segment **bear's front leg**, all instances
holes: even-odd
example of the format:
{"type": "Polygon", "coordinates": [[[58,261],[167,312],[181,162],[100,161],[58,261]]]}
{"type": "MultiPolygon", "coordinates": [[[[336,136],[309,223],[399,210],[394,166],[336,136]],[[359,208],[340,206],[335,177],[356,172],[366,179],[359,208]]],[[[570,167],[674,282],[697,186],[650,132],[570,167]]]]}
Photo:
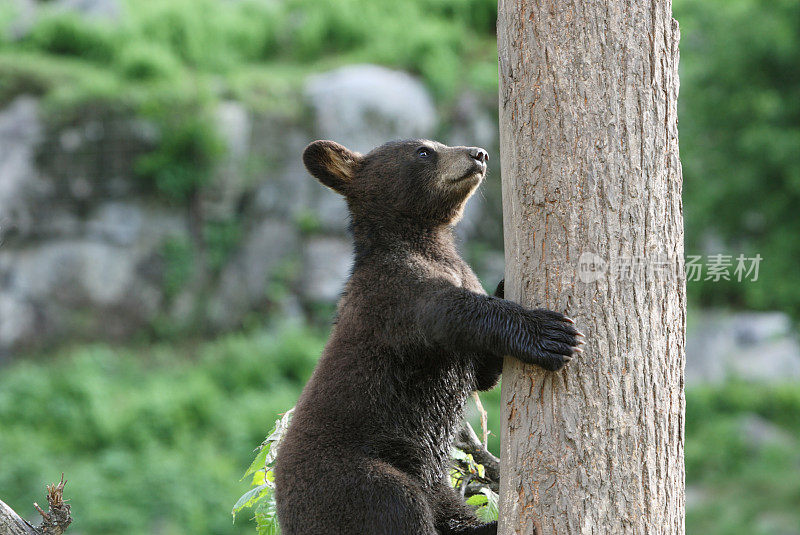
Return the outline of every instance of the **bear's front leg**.
{"type": "MultiPolygon", "coordinates": [[[[475,389],[479,391],[484,391],[489,390],[495,387],[502,373],[503,361],[503,357],[492,354],[486,354],[477,362],[476,371],[476,382],[475,389]]],[[[504,278],[498,284],[493,296],[504,299],[504,278]]]]}
{"type": "Polygon", "coordinates": [[[461,288],[443,285],[437,289],[419,294],[415,309],[417,326],[423,338],[446,348],[469,354],[488,354],[500,357],[509,355],[551,371],[559,370],[569,362],[574,354],[582,352],[581,348],[583,335],[575,328],[573,320],[560,313],[544,309],[527,309],[517,304],[500,298],[483,295],[461,288]]]}

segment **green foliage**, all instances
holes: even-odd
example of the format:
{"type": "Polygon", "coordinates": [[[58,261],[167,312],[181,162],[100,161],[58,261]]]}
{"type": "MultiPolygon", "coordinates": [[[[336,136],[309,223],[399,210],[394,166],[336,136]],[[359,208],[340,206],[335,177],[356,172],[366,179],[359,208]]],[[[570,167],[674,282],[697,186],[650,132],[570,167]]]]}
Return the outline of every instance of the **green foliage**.
{"type": "Polygon", "coordinates": [[[166,300],[170,300],[177,296],[180,292],[190,280],[194,272],[194,251],[192,245],[188,239],[174,237],[165,241],[162,248],[162,253],[164,261],[164,273],[163,288],[166,300]]]}
{"type": "Polygon", "coordinates": [[[169,49],[146,42],[135,42],[127,45],[119,55],[119,68],[122,75],[129,80],[138,81],[145,81],[171,78],[180,71],[180,65],[177,59],[169,49]]]}
{"type": "MultiPolygon", "coordinates": [[[[236,98],[255,108],[297,112],[298,88],[309,73],[351,62],[375,62],[419,74],[445,105],[462,87],[493,94],[497,89],[495,22],[497,3],[490,0],[287,0],[283,2],[202,0],[127,0],[120,22],[87,20],[65,10],[44,9],[27,36],[13,41],[6,30],[15,16],[7,5],[0,10],[0,106],[21,93],[39,94],[62,106],[94,99],[117,100],[154,119],[163,135],[158,147],[139,164],[143,179],[168,198],[183,203],[209,178],[209,170],[222,153],[207,113],[220,98],[236,98]],[[162,111],[148,109],[153,101],[162,111]]],[[[800,198],[800,75],[800,4],[793,0],[675,0],[674,11],[682,26],[680,124],[688,253],[762,254],[760,282],[690,282],[689,296],[704,304],[787,310],[800,318],[800,290],[793,277],[800,252],[800,220],[794,214],[800,198]]]]}
{"type": "Polygon", "coordinates": [[[174,108],[165,106],[155,105],[148,110],[148,116],[158,122],[161,138],[155,150],[139,158],[136,171],[143,181],[165,197],[174,201],[187,201],[196,193],[199,188],[210,180],[214,163],[224,154],[224,145],[218,134],[214,129],[208,109],[200,104],[190,106],[186,109],[174,108]]]}
{"type": "Polygon", "coordinates": [[[730,304],[765,309],[781,309],[800,317],[800,287],[796,283],[797,260],[800,256],[800,219],[796,216],[800,200],[800,3],[793,0],[682,0],[675,3],[675,13],[682,30],[681,61],[680,128],[688,252],[762,254],[759,282],[698,282],[689,284],[689,295],[706,304],[730,304]]]}
{"type": "Polygon", "coordinates": [[[687,532],[705,533],[722,535],[790,533],[800,527],[800,480],[796,477],[800,462],[800,387],[795,383],[780,386],[734,383],[720,387],[703,387],[687,391],[686,440],[686,464],[687,486],[694,498],[687,511],[687,532]],[[773,429],[769,431],[759,429],[747,431],[745,422],[754,417],[773,429]],[[778,437],[770,440],[767,434],[774,434],[778,437]]]}
{"type": "Polygon", "coordinates": [[[71,56],[101,63],[108,63],[114,58],[122,42],[116,37],[114,29],[105,24],[95,21],[90,21],[72,12],[65,11],[61,13],[46,14],[38,20],[28,36],[22,41],[22,45],[37,50],[60,56],[71,56]]]}
{"type": "Polygon", "coordinates": [[[478,518],[484,522],[490,522],[498,520],[499,512],[499,495],[487,487],[481,488],[481,493],[470,497],[465,501],[469,505],[475,507],[478,518]]]}
{"type": "Polygon", "coordinates": [[[313,234],[322,230],[322,224],[316,212],[309,209],[299,211],[295,218],[295,223],[298,230],[303,234],[313,234]]]}
{"type": "Polygon", "coordinates": [[[474,507],[478,518],[485,522],[497,521],[499,512],[498,507],[499,496],[489,486],[490,482],[485,476],[485,467],[476,461],[473,456],[453,447],[451,453],[452,464],[450,476],[452,486],[464,495],[468,504],[474,507]],[[471,490],[477,484],[477,490],[471,490]]]}
{"type": "MultiPolygon", "coordinates": [[[[275,423],[274,427],[256,450],[256,456],[245,473],[242,479],[251,476],[251,488],[240,497],[233,507],[232,512],[235,522],[236,514],[245,509],[253,509],[255,513],[256,528],[259,535],[279,535],[280,531],[276,514],[274,465],[280,443],[289,425],[294,408],[290,408],[275,423]]],[[[451,477],[454,488],[463,492],[468,489],[461,489],[472,481],[483,481],[488,484],[484,477],[484,467],[475,461],[472,455],[453,447],[451,454],[453,462],[451,477]]],[[[499,512],[498,505],[499,496],[487,486],[483,486],[477,493],[468,496],[467,503],[475,507],[477,516],[486,522],[497,520],[499,512]]]]}
{"type": "Polygon", "coordinates": [[[52,359],[22,362],[4,368],[0,374],[0,416],[4,425],[0,438],[0,484],[2,499],[28,518],[37,516],[30,503],[41,498],[45,483],[52,482],[64,471],[69,482],[67,492],[76,521],[73,527],[86,534],[123,533],[134,535],[157,532],[166,534],[247,532],[245,527],[232,526],[228,514],[230,506],[243,491],[243,485],[237,481],[264,429],[280,412],[293,405],[321,350],[323,338],[319,333],[288,329],[278,336],[269,332],[227,336],[195,347],[161,345],[138,349],[118,349],[97,345],[68,350],[52,359]]]}
{"type": "MultiPolygon", "coordinates": [[[[322,3],[311,0],[289,0],[283,3],[248,0],[232,3],[219,0],[127,0],[125,15],[120,23],[89,21],[65,10],[55,11],[44,8],[45,16],[39,18],[30,33],[21,41],[0,40],[0,48],[80,60],[84,63],[102,67],[120,76],[119,97],[138,92],[160,80],[185,76],[190,72],[225,76],[214,80],[199,78],[195,81],[212,89],[219,97],[232,90],[247,102],[249,91],[262,92],[272,81],[239,76],[238,72],[251,70],[255,64],[304,65],[296,74],[297,84],[309,72],[344,62],[369,61],[405,69],[421,75],[438,95],[447,98],[472,75],[471,65],[486,64],[495,75],[489,83],[496,90],[496,55],[494,31],[497,4],[488,0],[342,0],[322,3]],[[254,82],[252,87],[242,87],[242,81],[254,82]]],[[[45,68],[37,74],[46,79],[51,73],[45,68]]],[[[7,24],[11,16],[0,17],[0,24],[7,24]]]]}
{"type": "Polygon", "coordinates": [[[294,407],[285,413],[276,421],[274,426],[257,450],[257,455],[244,475],[242,479],[252,475],[251,489],[241,496],[232,509],[232,513],[235,522],[236,514],[246,508],[254,509],[257,531],[258,535],[278,535],[280,531],[277,518],[275,496],[275,483],[274,466],[279,445],[290,422],[294,407]]]}
{"type": "Polygon", "coordinates": [[[240,243],[242,232],[240,220],[234,219],[229,220],[213,221],[207,222],[204,228],[204,241],[207,247],[208,263],[210,268],[214,271],[219,271],[225,264],[236,247],[240,243]]]}

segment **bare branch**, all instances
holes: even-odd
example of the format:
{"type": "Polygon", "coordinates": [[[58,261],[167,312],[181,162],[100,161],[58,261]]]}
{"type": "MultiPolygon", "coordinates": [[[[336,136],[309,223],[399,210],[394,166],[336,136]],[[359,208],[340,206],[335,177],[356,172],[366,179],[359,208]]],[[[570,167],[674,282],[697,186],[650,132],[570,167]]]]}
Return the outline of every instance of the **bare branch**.
{"type": "Polygon", "coordinates": [[[482,431],[482,441],[484,449],[488,449],[488,415],[482,404],[478,391],[473,391],[472,395],[479,413],[482,431]]]}
{"type": "Polygon", "coordinates": [[[492,487],[496,489],[500,479],[500,460],[487,450],[482,443],[472,427],[468,422],[464,421],[461,428],[454,441],[454,446],[464,452],[472,455],[476,462],[484,466],[486,479],[492,481],[492,487]]]}
{"type": "Polygon", "coordinates": [[[63,492],[66,482],[62,473],[61,482],[47,486],[48,511],[46,512],[34,501],[34,506],[42,517],[41,526],[35,527],[15,513],[8,505],[0,500],[0,535],[62,535],[71,523],[70,506],[63,498],[63,492]]]}

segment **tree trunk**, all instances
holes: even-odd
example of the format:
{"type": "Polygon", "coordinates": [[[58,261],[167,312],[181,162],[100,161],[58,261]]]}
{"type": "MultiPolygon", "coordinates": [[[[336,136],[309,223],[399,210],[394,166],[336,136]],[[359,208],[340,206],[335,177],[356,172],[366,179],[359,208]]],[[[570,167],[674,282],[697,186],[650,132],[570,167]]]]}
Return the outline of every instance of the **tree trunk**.
{"type": "Polygon", "coordinates": [[[569,2],[522,0],[500,0],[498,20],[501,155],[506,253],[506,297],[531,307],[545,307],[567,313],[586,335],[586,350],[560,372],[549,373],[507,357],[503,373],[502,395],[504,415],[500,499],[500,534],[684,534],[684,462],[683,458],[685,297],[680,163],[678,157],[677,116],[679,30],[668,1],[641,2],[633,0],[569,2]]]}

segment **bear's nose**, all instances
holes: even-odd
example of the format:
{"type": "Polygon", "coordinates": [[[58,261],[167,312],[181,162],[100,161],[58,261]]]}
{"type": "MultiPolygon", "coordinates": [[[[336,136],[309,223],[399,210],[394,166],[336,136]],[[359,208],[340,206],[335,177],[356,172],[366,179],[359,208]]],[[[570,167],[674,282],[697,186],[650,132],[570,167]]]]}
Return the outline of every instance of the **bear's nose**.
{"type": "Polygon", "coordinates": [[[472,158],[482,163],[488,162],[489,158],[488,152],[481,148],[477,147],[473,147],[469,149],[469,153],[472,158]]]}

